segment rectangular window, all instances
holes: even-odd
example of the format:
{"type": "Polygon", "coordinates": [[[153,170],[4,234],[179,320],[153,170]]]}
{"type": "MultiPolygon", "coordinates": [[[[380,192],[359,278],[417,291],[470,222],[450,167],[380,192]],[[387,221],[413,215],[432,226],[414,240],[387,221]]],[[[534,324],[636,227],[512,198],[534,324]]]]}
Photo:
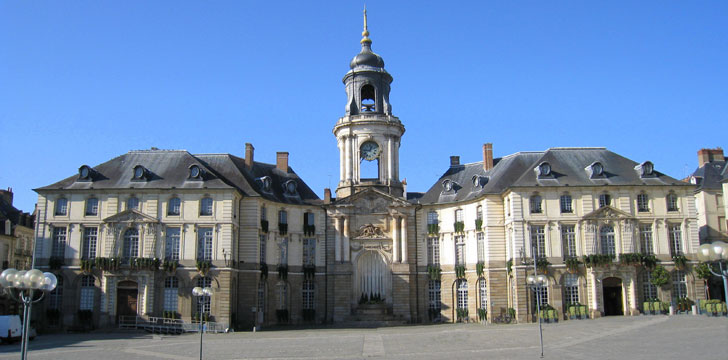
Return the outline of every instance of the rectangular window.
{"type": "Polygon", "coordinates": [[[283,238],[282,237],[281,242],[279,249],[280,250],[279,255],[279,264],[283,265],[287,265],[288,263],[288,238],[283,238]]]}
{"type": "Polygon", "coordinates": [[[79,310],[94,310],[94,287],[82,287],[81,290],[80,299],[79,310]]]}
{"type": "Polygon", "coordinates": [[[165,252],[165,260],[179,261],[180,245],[180,239],[181,229],[176,227],[166,227],[165,252]]]}
{"type": "Polygon", "coordinates": [[[441,304],[441,282],[438,280],[428,280],[428,292],[429,308],[434,314],[433,320],[440,318],[441,304]]]}
{"type": "Polygon", "coordinates": [[[562,195],[560,199],[560,203],[561,213],[571,213],[573,212],[572,203],[572,197],[569,195],[562,195]]]}
{"type": "Polygon", "coordinates": [[[459,222],[463,222],[464,220],[463,214],[463,210],[461,209],[459,209],[455,211],[455,216],[456,220],[454,221],[459,222]]]}
{"type": "Polygon", "coordinates": [[[81,257],[85,260],[94,259],[96,254],[98,228],[94,227],[84,227],[84,236],[82,252],[81,257]]]}
{"type": "Polygon", "coordinates": [[[67,210],[68,202],[66,198],[59,198],[56,200],[55,209],[55,215],[67,215],[67,210]]]}
{"type": "Polygon", "coordinates": [[[54,257],[58,257],[62,258],[65,256],[66,244],[66,239],[67,229],[64,227],[53,227],[53,238],[51,256],[54,257]]]}
{"type": "Polygon", "coordinates": [[[533,195],[530,199],[530,213],[534,213],[534,214],[538,213],[542,213],[542,200],[541,196],[537,195],[533,195]]]}
{"type": "Polygon", "coordinates": [[[302,301],[303,309],[314,309],[315,307],[314,299],[315,293],[314,282],[311,280],[304,280],[302,284],[302,301]]]}
{"type": "Polygon", "coordinates": [[[283,211],[279,211],[279,223],[282,224],[287,224],[287,212],[282,210],[283,211]]]}
{"type": "Polygon", "coordinates": [[[679,299],[687,297],[687,286],[685,272],[680,270],[675,270],[672,277],[673,278],[672,297],[673,301],[677,301],[679,299]]]}
{"type": "Polygon", "coordinates": [[[439,242],[439,238],[435,237],[429,237],[428,240],[427,255],[428,265],[440,265],[440,255],[439,242]]]}
{"type": "Polygon", "coordinates": [[[302,251],[303,255],[303,265],[315,265],[316,241],[316,239],[312,238],[303,238],[303,247],[302,251]]]}
{"type": "Polygon", "coordinates": [[[200,215],[203,216],[209,216],[213,214],[213,199],[209,197],[205,197],[200,200],[200,215]]]}
{"type": "Polygon", "coordinates": [[[561,237],[562,243],[564,247],[564,252],[565,258],[571,258],[577,256],[576,248],[575,233],[575,225],[562,225],[561,230],[561,237]]]}
{"type": "Polygon", "coordinates": [[[456,265],[464,265],[466,264],[465,249],[465,241],[464,236],[460,235],[461,236],[455,236],[455,245],[456,265]]]}
{"type": "Polygon", "coordinates": [[[283,283],[279,283],[277,286],[278,290],[278,300],[277,309],[279,310],[283,310],[288,308],[287,303],[289,302],[287,301],[288,297],[287,284],[283,283]]]}
{"type": "Polygon", "coordinates": [[[434,211],[429,211],[427,217],[427,224],[438,224],[438,216],[436,212],[434,211]]]}
{"type": "Polygon", "coordinates": [[[90,198],[86,200],[86,206],[85,215],[90,216],[94,216],[98,214],[98,199],[94,198],[90,198]]]}
{"type": "Polygon", "coordinates": [[[266,263],[266,235],[263,234],[259,236],[259,246],[260,250],[259,259],[260,263],[266,263]]]}
{"type": "Polygon", "coordinates": [[[638,212],[649,212],[649,207],[648,198],[647,194],[642,193],[644,194],[638,194],[637,198],[638,212]]]}
{"type": "Polygon", "coordinates": [[[168,206],[168,210],[167,214],[171,216],[181,215],[180,214],[181,206],[181,202],[180,198],[176,197],[169,199],[168,206]]]}
{"type": "Polygon", "coordinates": [[[546,286],[538,286],[533,293],[533,309],[536,310],[537,303],[540,304],[540,308],[543,309],[546,304],[547,306],[548,302],[548,287],[546,286]]]}
{"type": "Polygon", "coordinates": [[[531,228],[531,236],[532,246],[536,246],[536,252],[535,257],[542,258],[546,257],[545,234],[545,227],[542,225],[532,225],[531,228]]]}
{"type": "Polygon", "coordinates": [[[163,309],[166,311],[178,311],[178,292],[179,282],[177,278],[171,276],[165,279],[164,297],[163,304],[163,309]]]}
{"type": "Polygon", "coordinates": [[[650,301],[657,298],[657,289],[655,285],[651,281],[652,277],[651,275],[651,271],[644,271],[640,277],[640,281],[642,286],[642,302],[650,301]]]}
{"type": "Polygon", "coordinates": [[[566,274],[564,281],[564,295],[565,299],[564,300],[566,304],[576,304],[580,303],[579,299],[578,284],[578,276],[574,274],[566,274]]]}
{"type": "Polygon", "coordinates": [[[642,224],[639,226],[640,236],[640,249],[643,255],[652,255],[653,253],[652,226],[649,224],[642,224]]]}
{"type": "Polygon", "coordinates": [[[670,211],[678,211],[678,198],[674,193],[670,193],[667,197],[667,210],[670,211]]]}
{"type": "Polygon", "coordinates": [[[57,285],[55,289],[49,293],[49,303],[48,305],[50,309],[55,309],[60,310],[62,309],[63,291],[63,281],[62,277],[58,277],[57,285]]]}
{"type": "Polygon", "coordinates": [[[310,226],[315,224],[315,222],[314,213],[308,212],[309,213],[305,213],[304,216],[305,224],[310,226]]]}
{"type": "Polygon", "coordinates": [[[611,196],[608,194],[601,194],[599,197],[599,206],[600,208],[611,205],[611,196]]]}
{"type": "Polygon", "coordinates": [[[257,294],[258,292],[257,305],[258,309],[256,310],[260,313],[265,313],[266,304],[265,287],[265,283],[261,280],[258,285],[258,289],[257,294]]]}
{"type": "Polygon", "coordinates": [[[477,252],[478,262],[485,262],[485,254],[484,233],[479,231],[476,235],[477,241],[477,252]]]}
{"type": "Polygon", "coordinates": [[[668,224],[669,230],[669,234],[671,255],[674,256],[679,255],[683,255],[682,248],[682,235],[681,228],[680,224],[668,224]]]}
{"type": "Polygon", "coordinates": [[[198,228],[198,244],[197,260],[202,261],[212,261],[213,228],[198,228]]]}
{"type": "MultiPolygon", "coordinates": [[[[197,296],[197,313],[208,314],[211,312],[211,296],[197,296]]],[[[207,277],[200,277],[197,282],[197,286],[203,288],[212,286],[212,282],[211,278],[207,277]]]]}

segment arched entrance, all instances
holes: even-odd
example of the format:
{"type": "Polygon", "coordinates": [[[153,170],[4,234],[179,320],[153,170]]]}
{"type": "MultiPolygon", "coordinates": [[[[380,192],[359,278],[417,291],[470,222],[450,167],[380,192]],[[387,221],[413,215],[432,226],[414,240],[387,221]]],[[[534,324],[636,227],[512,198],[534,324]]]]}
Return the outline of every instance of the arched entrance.
{"type": "Polygon", "coordinates": [[[374,300],[384,303],[391,303],[391,272],[383,255],[377,251],[369,250],[364,252],[357,258],[355,293],[356,300],[360,302],[364,299],[374,302],[374,300]]]}
{"type": "Polygon", "coordinates": [[[117,307],[116,312],[117,324],[119,322],[120,317],[137,316],[138,287],[137,282],[126,280],[118,282],[117,287],[117,307]]]}
{"type": "Polygon", "coordinates": [[[620,315],[624,315],[622,296],[622,280],[615,277],[610,277],[602,280],[603,292],[604,312],[605,316],[620,315]]]}

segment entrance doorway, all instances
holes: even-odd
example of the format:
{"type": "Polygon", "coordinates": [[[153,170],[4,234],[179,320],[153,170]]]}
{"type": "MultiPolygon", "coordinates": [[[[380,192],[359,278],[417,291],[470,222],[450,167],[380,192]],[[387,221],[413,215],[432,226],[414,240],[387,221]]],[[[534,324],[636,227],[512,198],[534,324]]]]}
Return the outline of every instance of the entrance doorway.
{"type": "Polygon", "coordinates": [[[602,279],[603,289],[603,294],[604,310],[605,316],[620,315],[624,315],[622,297],[622,283],[621,279],[614,277],[602,279]]]}
{"type": "Polygon", "coordinates": [[[137,316],[137,308],[138,292],[137,283],[132,281],[120,281],[117,286],[117,307],[116,311],[117,319],[117,323],[119,323],[119,319],[123,316],[127,317],[129,316],[137,316]]]}

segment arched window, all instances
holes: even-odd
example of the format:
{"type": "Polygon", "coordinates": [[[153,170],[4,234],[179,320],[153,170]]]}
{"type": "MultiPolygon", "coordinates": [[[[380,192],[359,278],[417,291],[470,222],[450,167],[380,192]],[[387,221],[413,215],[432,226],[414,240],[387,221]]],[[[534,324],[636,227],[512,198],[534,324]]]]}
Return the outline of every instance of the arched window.
{"type": "Polygon", "coordinates": [[[637,204],[638,212],[649,212],[649,199],[647,194],[643,192],[637,195],[637,204]]]}
{"type": "Polygon", "coordinates": [[[657,290],[656,286],[652,282],[652,276],[650,270],[646,270],[641,273],[640,277],[640,281],[642,288],[642,301],[645,302],[650,301],[657,298],[657,290]]]}
{"type": "Polygon", "coordinates": [[[468,309],[468,285],[467,280],[463,279],[459,279],[457,282],[457,309],[468,309]]]}
{"type": "Polygon", "coordinates": [[[687,298],[687,288],[686,273],[681,270],[675,270],[672,274],[672,299],[675,303],[678,299],[687,298]]]}
{"type": "Polygon", "coordinates": [[[479,309],[482,309],[487,311],[487,286],[485,278],[480,278],[478,279],[479,291],[479,309]]]}
{"type": "Polygon", "coordinates": [[[170,199],[169,198],[168,204],[167,215],[172,216],[176,216],[180,215],[181,207],[181,201],[179,197],[174,197],[170,199]]]}
{"type": "Polygon", "coordinates": [[[55,207],[55,215],[67,215],[68,207],[68,201],[65,197],[61,197],[56,200],[55,207]]]}
{"type": "Polygon", "coordinates": [[[200,215],[203,216],[209,216],[213,214],[213,199],[210,197],[205,197],[200,200],[200,215]]]}
{"type": "Polygon", "coordinates": [[[164,289],[164,301],[163,305],[164,311],[178,311],[178,305],[179,281],[177,277],[173,276],[168,276],[170,277],[165,278],[164,289]]]}
{"type": "Polygon", "coordinates": [[[128,262],[130,258],[134,257],[138,257],[139,243],[139,234],[137,229],[131,228],[126,230],[124,234],[123,241],[123,249],[122,258],[124,262],[128,262]]]}
{"type": "Polygon", "coordinates": [[[94,197],[93,197],[86,199],[86,204],[85,215],[89,216],[93,216],[98,215],[98,199],[94,197]]]}
{"type": "Polygon", "coordinates": [[[600,235],[601,253],[607,255],[616,255],[615,242],[615,237],[614,228],[609,225],[605,225],[600,228],[600,235]]]}
{"type": "Polygon", "coordinates": [[[678,199],[677,195],[673,193],[669,193],[666,198],[667,206],[667,211],[678,211],[678,199]]]}
{"type": "Polygon", "coordinates": [[[79,310],[94,310],[95,284],[95,278],[91,275],[86,275],[81,277],[81,290],[80,297],[79,310]]]}
{"type": "Polygon", "coordinates": [[[367,84],[361,87],[361,111],[366,112],[371,112],[376,111],[375,103],[375,99],[376,95],[375,89],[371,84],[367,84]]]}
{"type": "MultiPolygon", "coordinates": [[[[197,296],[197,304],[196,308],[198,314],[210,314],[211,310],[211,296],[197,296]]],[[[212,287],[212,279],[206,276],[204,277],[199,277],[197,280],[197,286],[203,288],[208,287],[212,287]]]]}
{"type": "Polygon", "coordinates": [[[578,285],[579,281],[578,275],[574,274],[567,273],[564,278],[564,301],[566,305],[573,304],[580,304],[579,297],[578,285]]]}
{"type": "Polygon", "coordinates": [[[541,196],[537,195],[533,195],[530,199],[530,213],[534,214],[537,213],[542,213],[542,200],[541,196]]]}
{"type": "Polygon", "coordinates": [[[139,200],[137,197],[133,196],[127,199],[127,210],[131,209],[138,210],[139,210],[139,200]]]}

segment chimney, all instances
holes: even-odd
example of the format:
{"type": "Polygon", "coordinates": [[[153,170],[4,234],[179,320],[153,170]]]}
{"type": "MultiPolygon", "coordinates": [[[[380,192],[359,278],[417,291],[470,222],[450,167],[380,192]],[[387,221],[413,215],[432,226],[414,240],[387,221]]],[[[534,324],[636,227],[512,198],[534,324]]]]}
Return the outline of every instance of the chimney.
{"type": "Polygon", "coordinates": [[[254,148],[252,144],[250,143],[245,143],[245,164],[248,169],[252,169],[254,162],[254,148]]]}
{"type": "Polygon", "coordinates": [[[330,204],[331,202],[331,189],[329,188],[325,188],[324,191],[324,204],[330,204]]]}
{"type": "Polygon", "coordinates": [[[724,157],[723,148],[718,147],[714,149],[702,149],[698,151],[699,167],[703,167],[706,164],[712,161],[723,161],[724,157]]]}
{"type": "Polygon", "coordinates": [[[401,183],[402,183],[403,189],[403,197],[406,198],[407,194],[407,182],[406,178],[404,178],[401,183]]]}
{"type": "Polygon", "coordinates": [[[492,143],[485,143],[483,146],[483,165],[484,171],[488,171],[492,169],[493,167],[493,158],[492,143]]]}
{"type": "Polygon", "coordinates": [[[460,164],[460,157],[458,156],[450,156],[450,167],[459,166],[460,164]]]}
{"type": "Polygon", "coordinates": [[[288,159],[289,153],[287,152],[277,152],[276,167],[279,170],[287,173],[288,169],[288,159]]]}
{"type": "Polygon", "coordinates": [[[12,188],[8,187],[7,190],[0,190],[0,197],[6,201],[9,205],[12,205],[13,203],[13,195],[12,188]]]}

